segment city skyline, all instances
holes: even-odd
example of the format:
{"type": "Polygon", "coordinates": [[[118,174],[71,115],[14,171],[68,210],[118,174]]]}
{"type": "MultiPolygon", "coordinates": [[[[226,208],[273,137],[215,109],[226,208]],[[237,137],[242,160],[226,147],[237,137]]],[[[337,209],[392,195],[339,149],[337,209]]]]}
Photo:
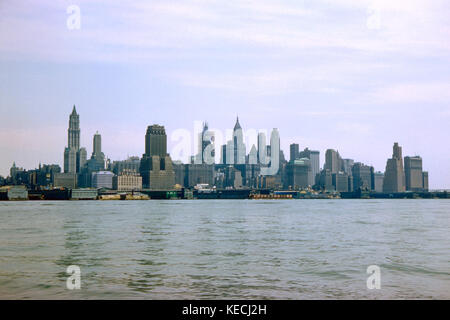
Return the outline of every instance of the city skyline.
{"type": "Polygon", "coordinates": [[[91,155],[92,137],[97,130],[102,134],[102,146],[106,156],[112,159],[123,159],[127,156],[143,154],[142,135],[149,123],[164,123],[168,136],[168,151],[174,147],[170,134],[180,127],[193,132],[194,121],[208,121],[210,128],[230,129],[238,113],[243,128],[280,128],[281,148],[287,157],[291,142],[320,152],[322,167],[326,149],[333,148],[343,156],[373,165],[377,171],[384,171],[387,159],[392,156],[392,142],[399,142],[406,156],[420,155],[430,175],[430,189],[450,188],[450,150],[446,146],[449,132],[450,74],[446,67],[449,63],[449,4],[445,1],[325,1],[273,1],[239,2],[158,1],[123,4],[99,1],[79,1],[81,24],[79,29],[68,29],[68,3],[45,1],[2,2],[0,28],[0,112],[0,174],[5,177],[14,161],[20,167],[35,168],[39,162],[63,164],[61,149],[67,142],[60,132],[66,132],[67,108],[76,103],[83,129],[80,146],[87,146],[91,155]]]}
{"type": "MultiPolygon", "coordinates": [[[[402,157],[402,148],[396,141],[394,144],[392,158],[387,159],[386,170],[382,172],[355,159],[343,159],[337,150],[327,149],[324,156],[324,164],[320,167],[320,151],[307,148],[300,152],[298,143],[290,144],[289,161],[285,160],[284,152],[279,147],[281,139],[277,128],[273,128],[268,146],[265,133],[251,130],[253,135],[257,135],[257,150],[254,143],[248,150],[243,131],[237,116],[230,140],[215,141],[215,132],[209,130],[207,122],[203,122],[201,131],[198,135],[198,145],[197,154],[193,153],[184,164],[200,165],[209,164],[225,164],[242,167],[238,170],[248,170],[243,167],[257,165],[258,176],[275,175],[281,178],[280,182],[284,188],[321,186],[325,190],[348,191],[360,187],[379,192],[397,192],[429,190],[428,171],[423,171],[422,159],[419,155],[402,157]],[[220,152],[220,161],[214,161],[214,154],[220,152]],[[215,144],[215,148],[209,148],[212,140],[215,144]],[[283,162],[288,165],[280,167],[283,162]],[[276,152],[274,158],[274,150],[280,150],[276,152]]],[[[114,171],[114,159],[106,158],[101,147],[101,136],[98,131],[93,135],[92,157],[88,161],[86,148],[80,148],[80,117],[74,104],[69,120],[67,147],[64,150],[64,159],[63,174],[56,174],[55,178],[63,184],[87,186],[91,186],[90,177],[96,172],[113,173],[105,170],[114,171]]],[[[164,125],[154,124],[147,127],[145,138],[145,150],[140,161],[140,169],[134,171],[142,176],[144,187],[155,189],[169,189],[178,181],[175,166],[167,149],[167,136],[164,125]]],[[[244,180],[243,185],[256,183],[252,172],[250,180],[244,180]]],[[[14,162],[10,170],[23,170],[14,162]]],[[[216,178],[202,176],[205,182],[216,178]]],[[[203,167],[198,167],[194,170],[210,170],[203,167]]],[[[184,162],[176,160],[179,164],[184,162]]],[[[16,178],[11,174],[12,179],[16,178]]],[[[131,159],[128,154],[127,159],[131,159]]]]}

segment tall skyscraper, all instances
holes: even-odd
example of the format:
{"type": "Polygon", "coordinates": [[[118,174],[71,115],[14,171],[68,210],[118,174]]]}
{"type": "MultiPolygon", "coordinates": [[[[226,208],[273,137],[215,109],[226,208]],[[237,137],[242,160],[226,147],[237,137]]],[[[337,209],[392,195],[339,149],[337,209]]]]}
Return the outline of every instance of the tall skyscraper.
{"type": "Polygon", "coordinates": [[[404,158],[405,180],[405,186],[407,191],[420,191],[424,190],[423,183],[422,158],[420,156],[416,156],[412,157],[407,156],[404,158]]]}
{"type": "Polygon", "coordinates": [[[225,144],[221,146],[221,159],[220,163],[223,164],[227,164],[227,145],[225,144]]]}
{"type": "Polygon", "coordinates": [[[64,154],[64,173],[79,173],[86,160],[86,152],[85,148],[80,148],[80,124],[79,115],[77,114],[75,105],[74,104],[72,112],[69,118],[68,139],[68,145],[65,149],[64,154]]]}
{"type": "Polygon", "coordinates": [[[68,140],[68,148],[72,148],[76,150],[78,150],[80,146],[80,126],[79,115],[77,114],[75,105],[74,104],[73,109],[73,110],[69,118],[68,140]]]}
{"type": "Polygon", "coordinates": [[[95,135],[93,137],[93,151],[90,160],[87,161],[87,166],[91,172],[101,171],[105,170],[105,156],[102,150],[101,136],[97,131],[95,135]]]}
{"type": "Polygon", "coordinates": [[[298,157],[299,159],[299,144],[294,143],[290,145],[290,162],[294,162],[298,157]]]}
{"type": "Polygon", "coordinates": [[[214,137],[214,133],[208,129],[208,124],[205,122],[203,125],[203,129],[198,138],[198,153],[195,160],[195,164],[214,164],[215,154],[214,137]]]}
{"type": "Polygon", "coordinates": [[[316,178],[316,175],[319,174],[320,170],[320,153],[319,151],[311,150],[307,148],[306,147],[303,151],[299,152],[299,158],[306,158],[310,159],[311,170],[312,180],[310,184],[313,185],[316,178]]]}
{"type": "Polygon", "coordinates": [[[245,146],[243,136],[243,131],[240,125],[238,117],[237,117],[235,125],[233,131],[233,147],[234,153],[233,151],[234,164],[245,164],[246,149],[245,146]]]}
{"type": "Polygon", "coordinates": [[[324,169],[328,170],[332,173],[336,173],[340,171],[341,169],[341,160],[340,156],[338,152],[332,149],[327,149],[329,150],[326,150],[325,158],[325,162],[324,169]]]}
{"type": "Polygon", "coordinates": [[[396,141],[393,147],[393,154],[392,158],[388,159],[387,161],[384,179],[383,182],[383,192],[391,193],[398,192],[405,192],[405,176],[403,168],[402,149],[396,141]]]}
{"type": "Polygon", "coordinates": [[[156,125],[148,126],[145,138],[145,152],[142,157],[140,167],[140,173],[143,179],[142,178],[143,187],[156,190],[163,190],[172,189],[175,184],[175,173],[173,169],[172,161],[167,151],[167,137],[164,126],[156,125]]]}
{"type": "Polygon", "coordinates": [[[268,147],[270,147],[266,145],[266,136],[264,132],[260,132],[259,134],[258,132],[257,143],[257,163],[265,165],[268,164],[269,160],[270,160],[268,156],[268,147]]]}

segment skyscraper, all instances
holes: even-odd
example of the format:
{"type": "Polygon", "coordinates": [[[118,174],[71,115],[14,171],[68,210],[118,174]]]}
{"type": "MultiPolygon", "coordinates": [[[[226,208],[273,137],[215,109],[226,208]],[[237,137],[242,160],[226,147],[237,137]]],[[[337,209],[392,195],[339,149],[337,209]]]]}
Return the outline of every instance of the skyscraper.
{"type": "Polygon", "coordinates": [[[407,156],[404,158],[405,180],[405,186],[407,191],[420,191],[424,190],[423,183],[422,158],[420,156],[416,156],[412,157],[407,156]]]}
{"type": "Polygon", "coordinates": [[[306,147],[303,151],[299,152],[299,158],[306,158],[310,159],[311,171],[311,179],[310,184],[313,185],[317,174],[319,174],[320,170],[320,153],[319,151],[311,150],[307,148],[306,147]]]}
{"type": "Polygon", "coordinates": [[[352,159],[342,159],[342,171],[343,171],[349,175],[353,174],[352,173],[352,167],[354,164],[354,160],[352,159]]]}
{"type": "Polygon", "coordinates": [[[326,150],[325,158],[325,162],[324,169],[328,170],[332,173],[336,173],[340,171],[341,169],[341,160],[340,156],[338,152],[332,149],[327,149],[329,150],[326,150]]]}
{"type": "Polygon", "coordinates": [[[352,166],[353,186],[355,191],[359,189],[364,190],[369,190],[369,191],[373,189],[372,182],[372,177],[373,167],[362,164],[364,163],[357,162],[352,166]]]}
{"type": "Polygon", "coordinates": [[[175,175],[172,164],[172,160],[167,152],[167,137],[164,126],[156,125],[148,126],[145,137],[145,152],[142,157],[140,167],[140,173],[143,179],[143,187],[151,189],[162,190],[172,189],[175,184],[175,175]]]}
{"type": "Polygon", "coordinates": [[[373,190],[377,192],[381,192],[383,191],[383,187],[384,173],[380,172],[374,172],[373,175],[373,190]]]}
{"type": "Polygon", "coordinates": [[[383,192],[391,193],[398,192],[405,192],[405,176],[403,168],[402,149],[396,141],[393,147],[393,154],[392,158],[388,159],[387,161],[384,180],[383,181],[383,192]]]}
{"type": "Polygon", "coordinates": [[[195,160],[195,164],[203,164],[205,163],[210,164],[214,164],[215,154],[214,137],[214,133],[208,129],[208,124],[205,122],[203,125],[203,131],[199,134],[198,149],[198,153],[195,160]]]}
{"type": "Polygon", "coordinates": [[[294,162],[299,156],[299,144],[294,143],[290,145],[290,162],[294,162]]]}
{"type": "Polygon", "coordinates": [[[89,165],[93,172],[94,171],[101,171],[105,169],[105,156],[102,150],[101,136],[97,131],[93,138],[93,151],[91,156],[90,163],[89,165]]]}
{"type": "Polygon", "coordinates": [[[243,132],[239,122],[238,116],[233,130],[233,147],[234,153],[233,151],[234,164],[245,164],[246,149],[245,146],[243,138],[243,132]]]}
{"type": "Polygon", "coordinates": [[[312,181],[311,160],[308,158],[300,158],[289,162],[286,166],[286,180],[284,184],[285,188],[290,188],[296,190],[306,188],[313,185],[312,181]]]}
{"type": "Polygon", "coordinates": [[[80,124],[79,115],[77,114],[75,105],[74,104],[72,112],[69,118],[68,139],[68,145],[65,149],[64,154],[64,173],[79,173],[86,160],[86,152],[85,148],[80,148],[80,124]]]}

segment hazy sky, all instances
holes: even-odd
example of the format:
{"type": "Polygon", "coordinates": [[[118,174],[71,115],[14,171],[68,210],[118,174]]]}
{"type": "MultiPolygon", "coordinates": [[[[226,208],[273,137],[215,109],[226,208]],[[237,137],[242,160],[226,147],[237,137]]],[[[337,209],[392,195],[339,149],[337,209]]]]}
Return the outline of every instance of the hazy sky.
{"type": "Polygon", "coordinates": [[[321,166],[326,148],[336,148],[343,157],[373,165],[376,170],[384,171],[387,158],[391,156],[393,143],[398,142],[403,148],[403,155],[421,155],[425,171],[429,171],[431,188],[450,188],[450,1],[387,0],[235,1],[194,0],[182,1],[120,1],[110,0],[64,1],[46,0],[36,1],[0,0],[0,175],[7,176],[12,163],[32,170],[41,162],[63,164],[63,152],[67,142],[68,117],[75,103],[80,116],[82,146],[92,153],[92,136],[98,130],[102,135],[104,153],[113,160],[125,159],[129,155],[143,155],[146,126],[156,123],[165,125],[169,138],[169,153],[176,143],[171,136],[174,131],[182,128],[193,132],[194,121],[209,121],[210,128],[231,129],[238,114],[243,129],[279,129],[282,148],[288,158],[290,142],[321,151],[321,166]],[[67,8],[73,4],[80,8],[80,29],[69,29],[67,8]]]}

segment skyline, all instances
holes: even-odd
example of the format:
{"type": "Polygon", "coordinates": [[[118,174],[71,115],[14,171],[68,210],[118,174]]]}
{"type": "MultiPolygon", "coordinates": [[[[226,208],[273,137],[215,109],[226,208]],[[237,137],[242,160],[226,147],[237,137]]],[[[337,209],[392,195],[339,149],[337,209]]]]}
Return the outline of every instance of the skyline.
{"type": "Polygon", "coordinates": [[[342,156],[373,165],[377,171],[384,171],[393,142],[399,142],[405,155],[420,155],[430,175],[430,189],[450,188],[450,150],[446,147],[449,134],[450,100],[449,41],[450,37],[449,4],[444,1],[349,1],[257,1],[226,2],[178,1],[168,4],[162,1],[122,3],[99,1],[77,1],[81,11],[81,29],[69,31],[66,26],[68,2],[59,3],[26,1],[0,4],[0,69],[0,116],[2,123],[0,130],[0,174],[6,176],[14,160],[18,166],[32,169],[41,163],[63,163],[61,152],[67,127],[67,112],[74,103],[81,116],[81,145],[92,151],[92,137],[97,130],[102,134],[103,150],[112,161],[143,153],[143,135],[148,124],[163,123],[168,133],[168,151],[174,147],[170,134],[181,127],[192,132],[194,121],[208,121],[210,128],[231,129],[238,113],[244,131],[249,128],[280,129],[281,148],[287,157],[291,142],[320,151],[322,167],[326,148],[338,150],[342,156]],[[369,23],[374,11],[379,11],[379,26],[369,23]]]}
{"type": "MultiPolygon", "coordinates": [[[[173,136],[178,143],[176,147],[179,153],[186,155],[181,163],[187,164],[192,163],[208,163],[203,158],[203,151],[205,148],[204,142],[211,140],[214,141],[214,149],[206,153],[213,153],[212,164],[220,164],[224,158],[222,147],[227,147],[227,153],[226,157],[228,158],[229,152],[233,152],[233,145],[229,151],[229,144],[237,132],[240,137],[235,143],[242,143],[242,159],[238,160],[234,154],[235,159],[230,162],[227,161],[227,164],[239,163],[246,163],[255,164],[260,162],[256,158],[256,148],[263,147],[264,151],[266,147],[265,143],[266,135],[264,131],[257,131],[251,128],[247,133],[242,129],[237,116],[232,135],[226,135],[218,134],[212,129],[208,129],[208,125],[205,120],[193,135],[183,129],[173,134],[173,136]],[[195,145],[195,138],[186,145],[186,138],[190,140],[198,135],[198,139],[206,139],[201,142],[197,141],[198,145],[195,145]],[[198,153],[190,153],[195,149],[202,154],[200,157],[198,153]],[[260,147],[260,134],[262,134],[263,143],[260,147]],[[251,144],[258,141],[258,144],[251,144]],[[200,148],[200,142],[203,146],[200,148]],[[207,136],[203,135],[207,132],[207,136]],[[246,156],[249,159],[245,160],[246,156]],[[239,162],[241,160],[244,162],[239,162]]],[[[75,104],[69,117],[68,138],[68,143],[64,150],[64,164],[62,167],[64,173],[76,173],[80,174],[85,165],[92,170],[97,170],[88,163],[93,160],[102,162],[103,169],[99,170],[105,170],[105,166],[109,161],[113,162],[120,159],[113,159],[105,158],[104,152],[101,152],[101,135],[97,130],[93,137],[92,149],[92,155],[91,160],[86,161],[87,156],[87,152],[86,148],[80,146],[80,116],[76,110],[75,104]]],[[[414,158],[420,158],[420,170],[422,173],[422,158],[418,155],[410,156],[406,155],[403,159],[402,152],[402,148],[395,141],[392,157],[396,159],[387,158],[386,171],[377,170],[373,167],[375,173],[386,175],[389,167],[392,172],[398,164],[389,164],[392,161],[400,160],[400,169],[403,175],[403,189],[405,184],[405,179],[404,175],[406,171],[403,170],[403,160],[406,166],[407,160],[414,158]]],[[[343,167],[339,169],[328,167],[327,168],[327,161],[333,161],[327,157],[333,157],[332,153],[336,155],[335,162],[339,159],[364,166],[366,165],[358,159],[342,159],[338,150],[328,149],[324,153],[324,165],[320,166],[320,151],[312,151],[317,153],[317,175],[319,169],[327,169],[333,172],[343,170],[347,173],[346,164],[341,164],[343,167]],[[332,154],[328,154],[330,151],[332,154]]],[[[280,138],[278,128],[273,128],[269,142],[269,146],[278,150],[283,153],[283,158],[291,164],[293,160],[293,147],[296,148],[297,155],[294,155],[295,159],[299,156],[299,144],[290,144],[289,157],[284,155],[284,151],[280,149],[280,138]]],[[[167,146],[167,135],[163,125],[154,124],[147,127],[145,138],[145,152],[142,157],[147,157],[151,156],[149,149],[149,130],[154,131],[161,131],[165,138],[163,154],[167,154],[171,164],[173,156],[166,150],[167,146]]],[[[266,167],[266,174],[261,171],[261,175],[274,175],[278,174],[278,165],[272,168],[271,164],[270,168],[266,167]]],[[[271,157],[271,161],[279,162],[282,158],[278,158],[278,152],[276,152],[275,158],[271,157]]],[[[390,175],[394,180],[397,173],[391,172],[390,175]]],[[[428,187],[428,171],[426,173],[426,183],[428,187]]],[[[56,165],[61,166],[56,163],[46,163],[46,165],[56,165]]],[[[393,181],[389,182],[384,179],[387,185],[391,185],[393,181]]],[[[155,154],[160,156],[161,149],[155,154]]],[[[339,163],[333,164],[330,162],[328,166],[332,165],[335,166],[339,163]]],[[[181,159],[175,155],[176,160],[180,161],[181,159]]],[[[13,167],[16,167],[16,163],[14,160],[13,167]]],[[[32,168],[23,168],[27,171],[32,168]]],[[[39,162],[39,170],[41,167],[41,162],[39,162]]],[[[306,146],[305,151],[310,149],[306,146]]],[[[420,179],[423,179],[421,172],[420,179]]],[[[395,190],[398,187],[392,186],[395,190]]],[[[258,156],[263,156],[259,152],[258,156]]],[[[265,163],[264,159],[261,163],[265,163]]],[[[126,156],[129,160],[129,155],[126,156]]],[[[234,151],[236,154],[236,147],[234,151]]]]}

